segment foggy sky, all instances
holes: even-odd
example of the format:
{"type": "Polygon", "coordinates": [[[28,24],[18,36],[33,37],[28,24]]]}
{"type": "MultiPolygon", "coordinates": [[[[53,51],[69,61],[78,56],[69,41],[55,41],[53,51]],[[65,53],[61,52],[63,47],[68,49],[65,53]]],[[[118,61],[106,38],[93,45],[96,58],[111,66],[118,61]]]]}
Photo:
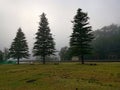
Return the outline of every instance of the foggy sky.
{"type": "Polygon", "coordinates": [[[28,43],[29,43],[30,51],[32,50],[33,44],[35,40],[35,34],[37,31],[39,25],[38,24],[40,20],[40,17],[39,17],[43,12],[46,13],[46,17],[48,18],[49,24],[51,31],[54,36],[56,44],[56,48],[59,50],[61,47],[70,45],[69,44],[69,36],[71,35],[72,31],[72,24],[71,22],[76,13],[77,9],[80,8],[85,12],[87,12],[89,17],[90,17],[90,25],[92,25],[94,31],[95,30],[101,28],[102,26],[109,25],[113,23],[120,25],[120,0],[0,0],[0,48],[1,50],[5,47],[9,48],[11,44],[11,43],[15,37],[16,33],[18,28],[21,27],[23,31],[24,32],[28,43]]]}

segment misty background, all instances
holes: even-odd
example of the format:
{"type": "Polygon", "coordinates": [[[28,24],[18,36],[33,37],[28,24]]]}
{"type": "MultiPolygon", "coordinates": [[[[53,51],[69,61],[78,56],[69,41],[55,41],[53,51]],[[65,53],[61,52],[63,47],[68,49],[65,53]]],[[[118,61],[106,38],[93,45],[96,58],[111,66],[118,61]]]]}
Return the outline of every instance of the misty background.
{"type": "Polygon", "coordinates": [[[28,43],[30,52],[31,52],[33,47],[33,43],[35,42],[35,33],[37,32],[39,24],[38,26],[38,24],[40,21],[40,17],[39,17],[43,12],[46,13],[46,17],[48,18],[49,26],[50,28],[56,43],[56,49],[59,50],[60,50],[61,47],[68,46],[69,44],[69,36],[71,35],[72,31],[72,24],[71,22],[76,13],[77,9],[80,8],[84,11],[82,12],[87,12],[89,17],[90,17],[90,25],[92,26],[93,30],[95,30],[107,25],[114,23],[119,25],[120,23],[120,11],[119,13],[120,7],[120,0],[0,0],[0,50],[2,50],[6,47],[7,48],[9,48],[15,37],[18,28],[21,27],[23,32],[24,32],[28,43]]]}

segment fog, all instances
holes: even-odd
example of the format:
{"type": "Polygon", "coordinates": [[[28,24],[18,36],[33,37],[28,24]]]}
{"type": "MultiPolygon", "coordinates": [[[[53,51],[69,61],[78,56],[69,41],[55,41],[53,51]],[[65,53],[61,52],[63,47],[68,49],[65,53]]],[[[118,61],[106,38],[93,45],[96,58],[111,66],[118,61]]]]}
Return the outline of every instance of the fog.
{"type": "Polygon", "coordinates": [[[35,34],[37,31],[39,25],[38,24],[40,20],[40,17],[39,17],[43,12],[46,13],[46,17],[48,18],[49,26],[50,28],[56,43],[56,48],[58,51],[61,47],[70,45],[69,44],[69,36],[71,35],[72,31],[72,24],[71,22],[76,13],[77,9],[80,8],[85,12],[87,12],[89,17],[90,17],[90,25],[92,26],[93,30],[95,30],[104,26],[109,25],[113,23],[118,24],[120,24],[120,0],[0,0],[0,48],[1,50],[6,47],[9,48],[11,44],[11,43],[15,37],[18,28],[19,28],[20,26],[25,34],[27,41],[28,42],[30,51],[32,50],[33,44],[35,40],[35,34]]]}

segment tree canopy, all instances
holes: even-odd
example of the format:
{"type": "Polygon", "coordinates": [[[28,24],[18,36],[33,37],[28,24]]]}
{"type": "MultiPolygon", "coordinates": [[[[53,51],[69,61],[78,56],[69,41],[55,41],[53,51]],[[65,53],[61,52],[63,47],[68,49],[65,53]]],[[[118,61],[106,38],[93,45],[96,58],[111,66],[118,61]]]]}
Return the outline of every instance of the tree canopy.
{"type": "Polygon", "coordinates": [[[28,58],[29,56],[28,46],[27,43],[24,33],[23,33],[21,28],[19,28],[15,38],[14,39],[9,50],[10,50],[10,57],[18,60],[17,64],[18,63],[19,65],[19,59],[24,58],[28,58]]]}
{"type": "Polygon", "coordinates": [[[80,59],[82,60],[82,64],[84,64],[84,55],[89,54],[91,50],[91,44],[90,44],[93,38],[93,34],[90,32],[92,31],[91,26],[90,27],[88,22],[89,16],[88,18],[87,13],[85,13],[82,11],[83,10],[79,8],[77,11],[77,13],[74,17],[74,20],[72,21],[73,25],[73,32],[70,39],[70,46],[73,56],[78,56],[80,61],[80,59]]]}
{"type": "Polygon", "coordinates": [[[50,33],[50,29],[48,25],[49,24],[45,14],[44,12],[41,16],[39,24],[39,28],[37,33],[36,34],[36,43],[35,41],[33,49],[34,55],[35,56],[40,56],[42,58],[43,62],[44,65],[45,63],[45,57],[50,55],[54,55],[55,51],[55,44],[54,40],[52,36],[52,33],[50,33]]]}

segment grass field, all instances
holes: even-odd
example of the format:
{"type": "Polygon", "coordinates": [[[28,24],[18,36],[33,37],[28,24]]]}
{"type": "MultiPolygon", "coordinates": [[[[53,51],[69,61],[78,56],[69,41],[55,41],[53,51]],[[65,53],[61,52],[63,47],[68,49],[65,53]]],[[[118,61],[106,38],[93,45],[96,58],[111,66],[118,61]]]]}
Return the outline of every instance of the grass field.
{"type": "Polygon", "coordinates": [[[76,63],[61,63],[58,65],[50,64],[44,65],[40,64],[30,65],[25,64],[21,65],[0,65],[0,90],[120,90],[120,63],[116,63],[112,62],[113,63],[97,63],[97,65],[83,65],[76,63]],[[77,88],[79,89],[76,89],[77,88]]]}

